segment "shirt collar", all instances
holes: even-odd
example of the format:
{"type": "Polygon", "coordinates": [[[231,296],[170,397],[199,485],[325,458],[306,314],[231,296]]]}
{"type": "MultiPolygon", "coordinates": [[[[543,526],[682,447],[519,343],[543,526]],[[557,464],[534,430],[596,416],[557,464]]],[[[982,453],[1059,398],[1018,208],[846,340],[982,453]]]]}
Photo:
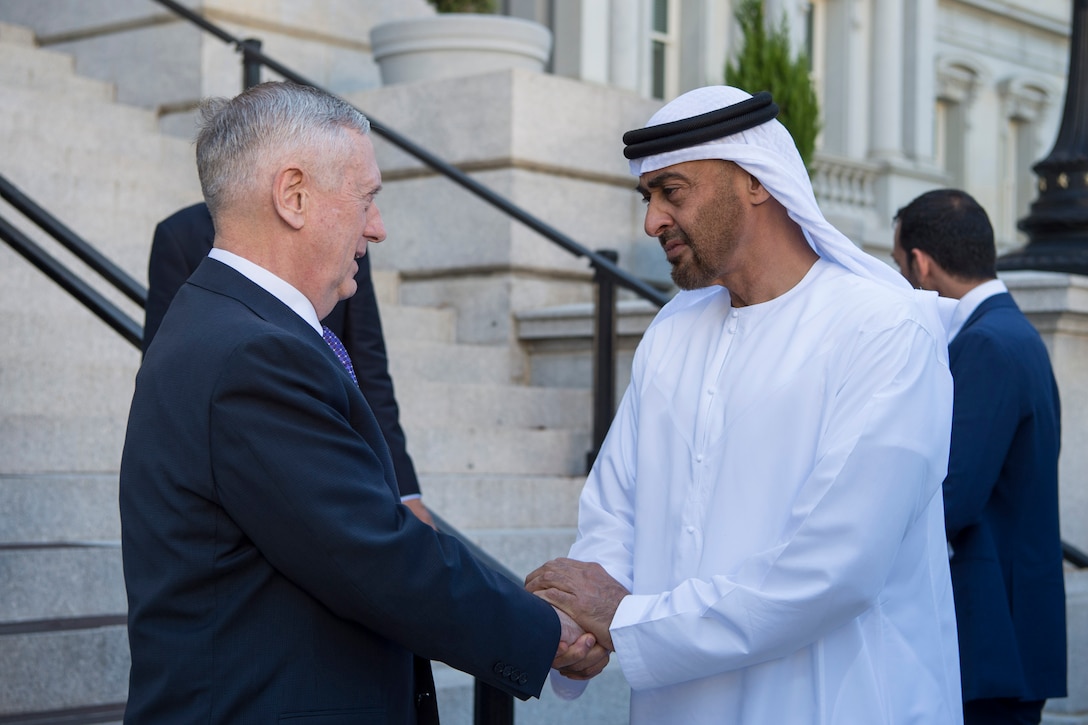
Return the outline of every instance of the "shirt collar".
{"type": "Polygon", "coordinates": [[[966,321],[983,302],[991,297],[1008,291],[1006,286],[1000,279],[992,279],[977,286],[964,295],[958,302],[953,314],[949,327],[948,343],[951,343],[966,321]]]}
{"type": "Polygon", "coordinates": [[[319,335],[323,332],[318,316],[311,302],[298,290],[287,282],[260,266],[238,255],[219,248],[212,248],[208,256],[232,268],[288,306],[314,329],[319,335]]]}

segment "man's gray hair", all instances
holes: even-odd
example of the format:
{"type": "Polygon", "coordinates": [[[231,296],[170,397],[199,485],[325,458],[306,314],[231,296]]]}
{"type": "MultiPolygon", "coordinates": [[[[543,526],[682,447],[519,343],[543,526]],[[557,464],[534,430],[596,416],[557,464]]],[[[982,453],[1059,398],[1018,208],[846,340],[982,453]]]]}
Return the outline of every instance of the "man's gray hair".
{"type": "Polygon", "coordinates": [[[214,98],[205,100],[201,106],[202,123],[196,139],[196,155],[198,172],[205,200],[213,217],[229,202],[255,192],[268,181],[259,176],[273,172],[272,162],[278,162],[285,152],[302,150],[320,163],[346,160],[351,151],[349,131],[367,134],[371,125],[365,116],[342,99],[312,87],[286,82],[266,82],[248,89],[232,99],[214,98]]]}

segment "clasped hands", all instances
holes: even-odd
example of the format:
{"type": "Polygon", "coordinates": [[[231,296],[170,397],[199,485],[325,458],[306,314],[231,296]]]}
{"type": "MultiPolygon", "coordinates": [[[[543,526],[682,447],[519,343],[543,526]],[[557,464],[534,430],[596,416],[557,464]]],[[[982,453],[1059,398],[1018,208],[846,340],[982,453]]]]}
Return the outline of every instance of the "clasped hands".
{"type": "Polygon", "coordinates": [[[556,610],[562,626],[560,643],[552,666],[569,679],[588,680],[603,671],[614,648],[609,630],[620,601],[630,593],[599,565],[560,557],[549,562],[530,573],[525,580],[526,589],[550,603],[556,610]]]}

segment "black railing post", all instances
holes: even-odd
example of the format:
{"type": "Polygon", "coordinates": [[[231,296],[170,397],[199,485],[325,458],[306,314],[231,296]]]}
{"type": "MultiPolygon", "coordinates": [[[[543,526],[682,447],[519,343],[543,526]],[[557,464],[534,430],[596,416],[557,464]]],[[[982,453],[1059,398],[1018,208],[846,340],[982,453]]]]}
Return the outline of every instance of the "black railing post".
{"type": "Polygon", "coordinates": [[[474,712],[473,721],[474,725],[514,725],[514,707],[513,696],[479,680],[475,680],[474,689],[474,712]]]}
{"type": "MultiPolygon", "coordinates": [[[[617,317],[616,307],[617,289],[616,278],[607,271],[594,265],[594,281],[596,292],[596,309],[593,345],[593,429],[592,448],[587,455],[587,471],[591,468],[602,445],[613,417],[615,408],[615,367],[616,363],[617,317]]],[[[596,254],[615,264],[618,260],[618,253],[614,250],[597,250],[596,254]]]]}
{"type": "Polygon", "coordinates": [[[241,41],[239,45],[242,54],[243,74],[243,91],[259,84],[262,64],[260,57],[262,43],[259,39],[249,38],[241,41]]]}

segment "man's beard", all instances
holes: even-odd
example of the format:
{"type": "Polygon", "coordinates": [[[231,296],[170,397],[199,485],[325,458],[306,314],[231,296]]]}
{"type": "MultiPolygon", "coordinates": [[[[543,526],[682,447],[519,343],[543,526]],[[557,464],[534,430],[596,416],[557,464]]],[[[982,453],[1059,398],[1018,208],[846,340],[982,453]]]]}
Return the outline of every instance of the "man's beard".
{"type": "Polygon", "coordinates": [[[681,230],[676,230],[659,237],[659,241],[664,249],[666,243],[674,239],[680,239],[689,250],[689,258],[685,259],[682,255],[675,260],[669,260],[672,266],[671,277],[676,286],[683,290],[691,290],[707,287],[714,283],[716,278],[715,272],[708,264],[697,247],[693,245],[687,234],[681,230]]]}

